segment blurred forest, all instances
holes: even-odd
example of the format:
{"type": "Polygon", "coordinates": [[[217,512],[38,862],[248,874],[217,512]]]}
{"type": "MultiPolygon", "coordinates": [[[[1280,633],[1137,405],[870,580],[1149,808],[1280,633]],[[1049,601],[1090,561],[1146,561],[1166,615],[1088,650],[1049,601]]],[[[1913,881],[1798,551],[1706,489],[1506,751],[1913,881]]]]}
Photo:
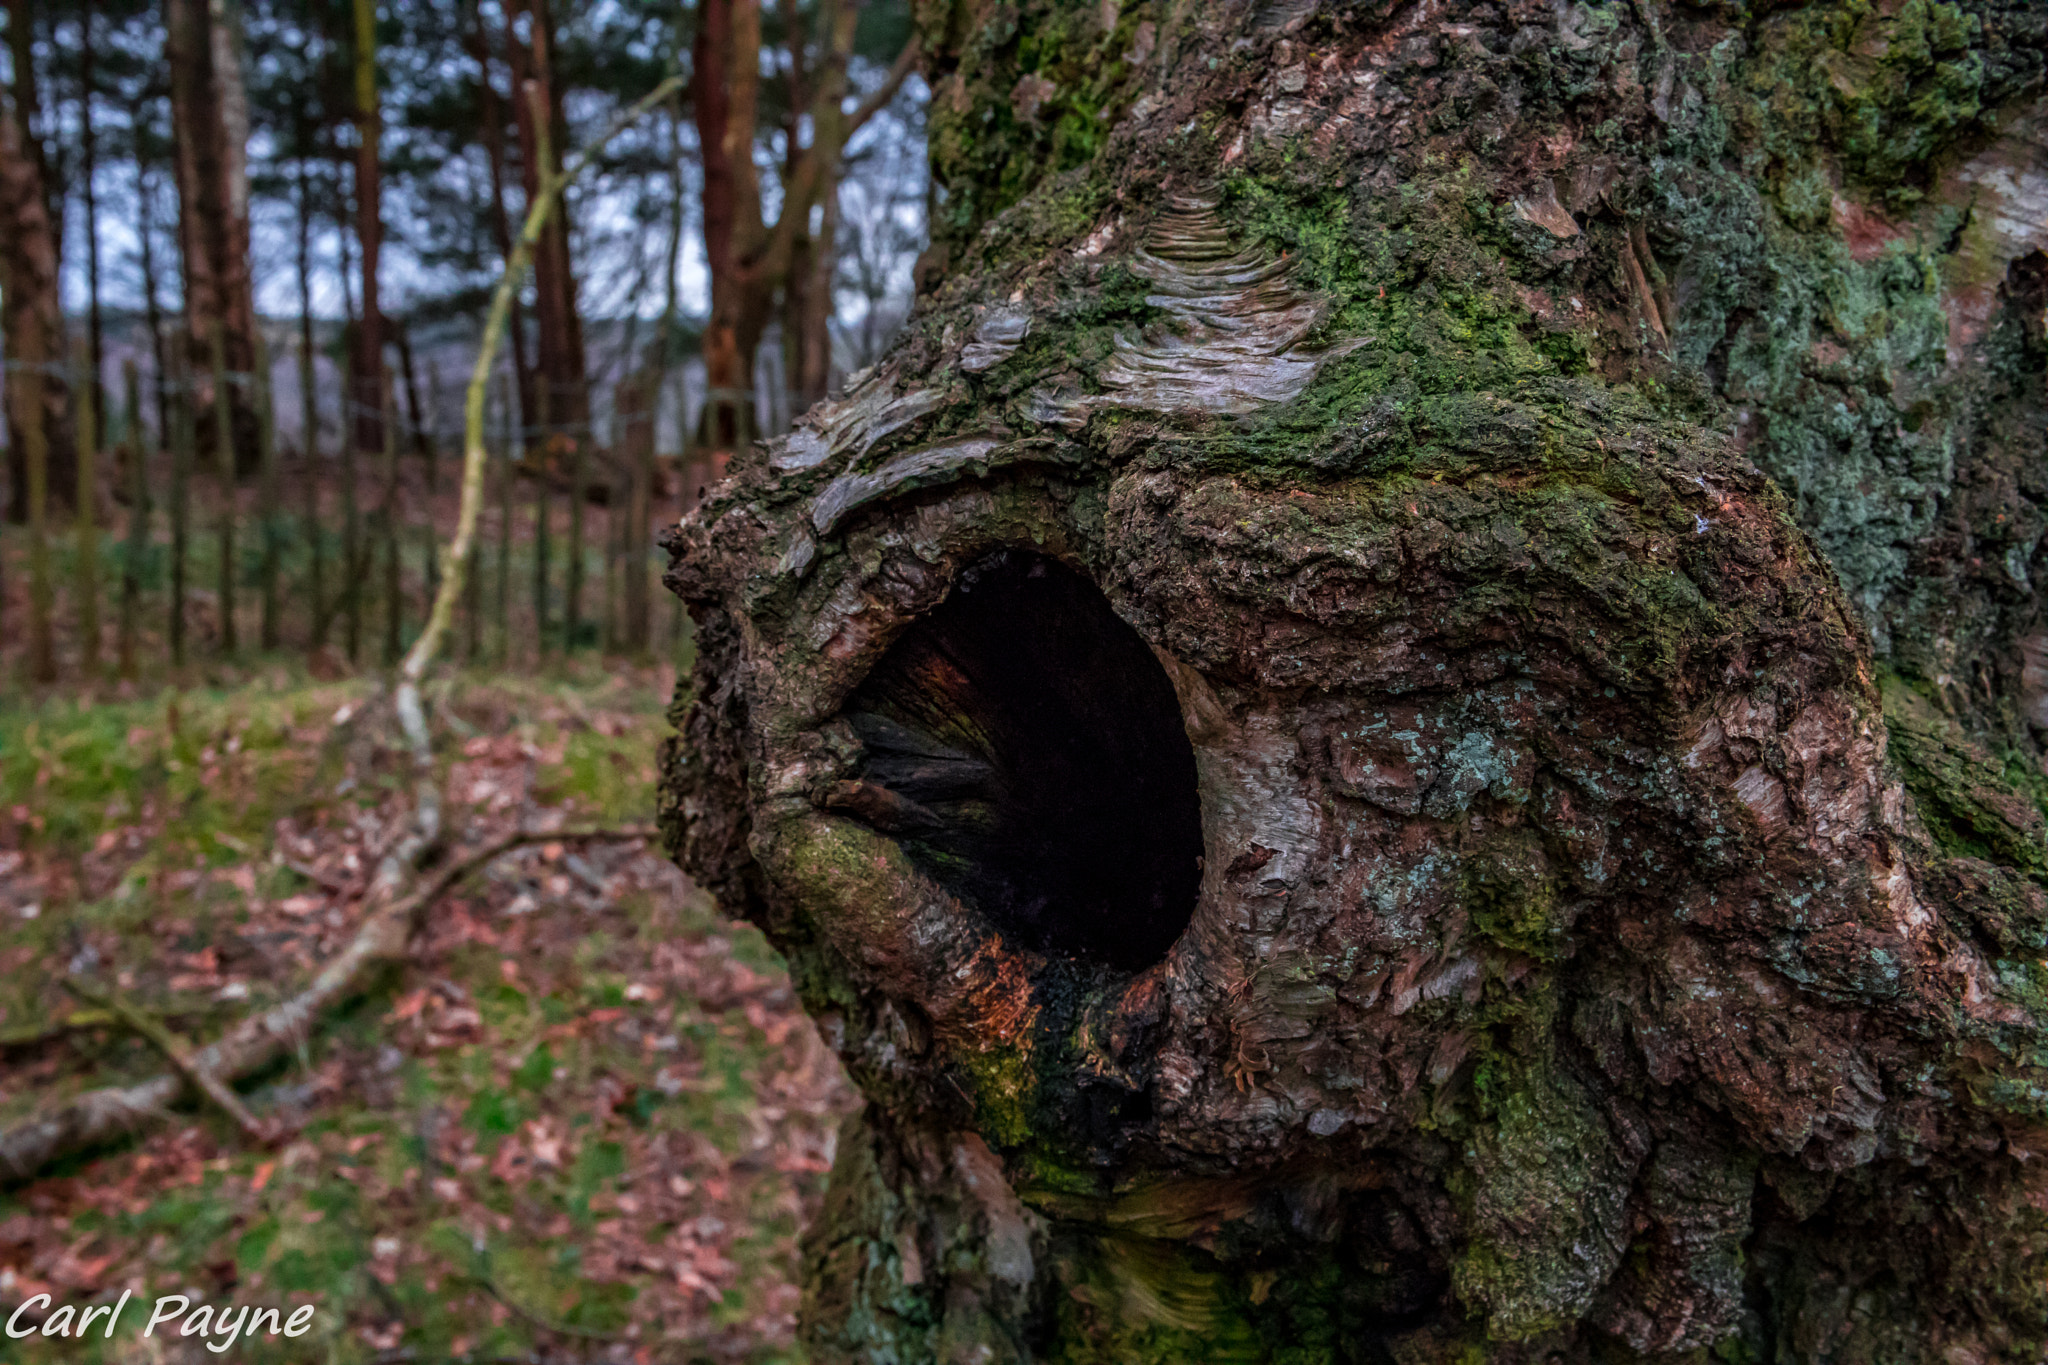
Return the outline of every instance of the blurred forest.
{"type": "Polygon", "coordinates": [[[871,362],[906,312],[926,215],[921,102],[907,4],[834,0],[685,4],[456,0],[378,7],[366,0],[7,1],[6,128],[0,136],[0,330],[8,371],[6,513],[27,596],[5,635],[36,682],[162,651],[178,663],[251,644],[395,659],[432,585],[429,532],[452,515],[452,453],[482,314],[541,178],[671,71],[686,77],[674,99],[610,140],[539,243],[491,389],[486,426],[498,456],[486,540],[504,562],[483,572],[464,637],[472,651],[672,647],[678,619],[652,610],[649,526],[675,517],[737,443],[782,429],[842,376],[871,362]]]}
{"type": "MultiPolygon", "coordinates": [[[[878,355],[908,311],[928,213],[919,55],[904,0],[414,0],[6,0],[0,119],[0,321],[6,414],[0,560],[0,1313],[46,1293],[73,1305],[180,1292],[202,1303],[316,1304],[311,1337],[235,1343],[243,1360],[792,1360],[798,1228],[816,1203],[851,1092],[758,933],[723,921],[651,843],[654,764],[689,627],[659,586],[655,532],[689,507],[742,443],[773,432],[878,355]],[[554,205],[484,378],[482,511],[463,574],[443,555],[463,503],[464,407],[489,307],[528,215],[584,147],[596,155],[554,205]],[[424,666],[431,740],[402,722],[424,666]],[[303,1025],[254,1052],[234,1044],[288,1014],[303,1025]],[[446,575],[454,614],[444,639],[426,627],[446,575]],[[675,94],[630,122],[621,116],[673,77],[675,94]]],[[[111,1339],[8,1341],[26,1360],[211,1360],[202,1339],[142,1342],[128,1329],[111,1339]]]]}

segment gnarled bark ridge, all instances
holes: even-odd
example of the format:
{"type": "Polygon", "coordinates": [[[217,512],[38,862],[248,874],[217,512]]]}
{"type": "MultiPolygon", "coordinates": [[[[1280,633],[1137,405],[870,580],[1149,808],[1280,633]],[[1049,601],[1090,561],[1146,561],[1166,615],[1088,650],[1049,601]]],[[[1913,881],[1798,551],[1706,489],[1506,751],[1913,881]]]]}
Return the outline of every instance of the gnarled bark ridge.
{"type": "Polygon", "coordinates": [[[921,6],[931,70],[941,278],[891,358],[736,467],[673,541],[701,657],[667,764],[664,821],[685,868],[782,945],[810,1008],[866,1093],[807,1249],[806,1338],[814,1360],[2035,1361],[2046,1339],[2048,854],[2042,810],[2048,648],[2035,594],[2044,418],[2043,11],[2016,3],[1721,5],[1025,3],[921,6]]]}

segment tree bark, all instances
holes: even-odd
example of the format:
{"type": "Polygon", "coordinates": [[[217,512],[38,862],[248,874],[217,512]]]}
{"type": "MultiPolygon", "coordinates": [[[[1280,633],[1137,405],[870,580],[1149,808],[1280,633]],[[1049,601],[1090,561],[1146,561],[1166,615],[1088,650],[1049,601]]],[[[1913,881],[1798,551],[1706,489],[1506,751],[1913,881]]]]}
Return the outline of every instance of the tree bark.
{"type": "Polygon", "coordinates": [[[702,222],[712,301],[701,348],[706,368],[707,397],[703,421],[703,443],[714,454],[738,450],[748,437],[752,423],[752,358],[762,330],[764,305],[758,282],[744,269],[752,238],[759,233],[759,189],[752,158],[760,41],[758,0],[705,0],[699,8],[693,58],[693,105],[703,171],[702,222]]]}
{"type": "Polygon", "coordinates": [[[96,182],[98,161],[95,101],[97,82],[94,57],[97,33],[95,0],[84,0],[79,15],[80,53],[78,111],[81,148],[80,185],[85,228],[88,299],[88,333],[90,364],[90,398],[95,429],[103,433],[109,429],[104,392],[104,336],[101,294],[98,199],[96,182]]]}
{"type": "MultiPolygon", "coordinates": [[[[220,0],[165,0],[166,57],[170,72],[175,179],[179,197],[179,240],[183,264],[185,367],[202,389],[193,399],[202,447],[215,447],[211,362],[212,334],[217,325],[224,333],[228,370],[248,374],[255,363],[255,327],[246,154],[248,119],[237,38],[221,12],[220,0]]],[[[244,386],[232,385],[228,404],[237,472],[252,472],[260,461],[256,414],[244,386]]]]}
{"type": "Polygon", "coordinates": [[[664,828],[690,874],[769,933],[869,1101],[843,1135],[824,1213],[806,1241],[803,1337],[811,1361],[2037,1361],[2048,1341],[2048,1102],[2048,641],[2038,592],[2048,508],[2048,226],[2027,204],[2041,182],[2048,13],[2006,2],[1689,7],[1487,2],[1080,6],[1023,0],[1001,14],[922,5],[939,210],[920,311],[869,378],[750,453],[670,541],[699,650],[683,735],[665,753],[664,828]]]}
{"type": "Polygon", "coordinates": [[[374,0],[353,0],[353,72],[358,136],[355,161],[356,235],[360,252],[361,309],[352,334],[353,412],[345,425],[359,453],[380,452],[384,449],[385,376],[384,331],[379,278],[382,236],[381,207],[381,118],[377,88],[376,11],[374,0]]]}
{"type": "MultiPolygon", "coordinates": [[[[490,172],[491,194],[489,209],[493,232],[502,259],[509,260],[513,249],[513,233],[505,199],[504,115],[492,74],[487,32],[482,21],[480,5],[473,0],[468,13],[467,33],[471,54],[478,67],[478,114],[490,172]]],[[[516,385],[520,425],[531,426],[535,419],[532,372],[526,357],[526,328],[522,309],[515,298],[509,325],[510,353],[516,385]]],[[[511,96],[516,106],[520,96],[516,84],[511,96]]]]}
{"type": "MultiPolygon", "coordinates": [[[[46,488],[60,505],[68,499],[75,481],[67,383],[64,377],[64,330],[58,291],[58,249],[44,174],[44,156],[34,133],[34,83],[24,41],[14,42],[15,83],[5,91],[7,108],[0,110],[0,331],[8,367],[7,398],[9,485],[8,520],[24,524],[30,519],[28,453],[32,442],[31,407],[38,408],[39,431],[33,434],[46,459],[46,488]]],[[[11,0],[8,9],[11,39],[18,39],[29,27],[27,5],[11,0]]]]}
{"type": "MultiPolygon", "coordinates": [[[[551,218],[533,259],[536,345],[533,374],[545,397],[540,402],[551,450],[556,435],[575,442],[579,450],[588,448],[590,411],[586,358],[569,241],[571,227],[566,200],[551,218]]],[[[507,9],[508,21],[523,12],[528,18],[528,40],[522,44],[516,32],[507,32],[507,46],[514,78],[514,104],[521,146],[523,183],[528,203],[538,195],[543,176],[561,173],[566,126],[552,59],[553,32],[546,0],[518,0],[507,9]],[[547,128],[538,126],[536,108],[546,111],[547,128]],[[527,98],[528,88],[537,91],[537,98],[527,98]]]]}

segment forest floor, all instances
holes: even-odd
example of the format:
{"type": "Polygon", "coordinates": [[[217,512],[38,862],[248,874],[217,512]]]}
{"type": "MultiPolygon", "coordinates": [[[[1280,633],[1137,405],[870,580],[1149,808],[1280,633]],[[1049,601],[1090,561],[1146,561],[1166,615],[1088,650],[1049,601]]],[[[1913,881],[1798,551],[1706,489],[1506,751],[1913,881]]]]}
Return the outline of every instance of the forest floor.
{"type": "MultiPolygon", "coordinates": [[[[234,1358],[338,1363],[793,1361],[798,1232],[817,1203],[852,1091],[795,1000],[777,957],[756,930],[730,922],[648,845],[537,846],[503,857],[440,902],[405,969],[381,976],[283,1065],[243,1090],[252,1110],[290,1125],[292,1137],[265,1149],[213,1110],[189,1106],[119,1144],[0,1190],[0,1306],[51,1293],[55,1307],[136,1298],[114,1338],[5,1341],[22,1362],[203,1361],[200,1338],[138,1336],[147,1300],[174,1292],[211,1305],[316,1306],[308,1337],[235,1342],[234,1358]]],[[[197,1041],[290,994],[354,931],[363,880],[408,811],[405,765],[357,720],[376,688],[367,678],[325,682],[259,664],[233,686],[84,701],[0,701],[0,1123],[12,1123],[54,1096],[162,1072],[160,1055],[62,988],[68,974],[114,991],[197,1041]]],[[[514,676],[462,675],[438,697],[453,848],[518,828],[647,822],[672,670],[591,661],[514,676]]]]}

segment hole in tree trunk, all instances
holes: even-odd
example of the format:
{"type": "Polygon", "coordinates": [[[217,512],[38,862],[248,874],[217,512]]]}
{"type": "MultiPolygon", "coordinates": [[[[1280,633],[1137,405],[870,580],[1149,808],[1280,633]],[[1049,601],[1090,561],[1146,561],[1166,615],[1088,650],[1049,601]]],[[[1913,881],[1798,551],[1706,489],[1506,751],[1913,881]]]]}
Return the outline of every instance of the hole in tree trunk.
{"type": "Polygon", "coordinates": [[[844,713],[867,749],[860,782],[843,784],[827,803],[897,838],[916,864],[1022,944],[1136,971],[1160,959],[1190,921],[1198,891],[1202,848],[1195,762],[1172,687],[1157,659],[1091,583],[1053,560],[1006,550],[966,571],[944,603],[910,627],[853,694],[844,713]]]}

